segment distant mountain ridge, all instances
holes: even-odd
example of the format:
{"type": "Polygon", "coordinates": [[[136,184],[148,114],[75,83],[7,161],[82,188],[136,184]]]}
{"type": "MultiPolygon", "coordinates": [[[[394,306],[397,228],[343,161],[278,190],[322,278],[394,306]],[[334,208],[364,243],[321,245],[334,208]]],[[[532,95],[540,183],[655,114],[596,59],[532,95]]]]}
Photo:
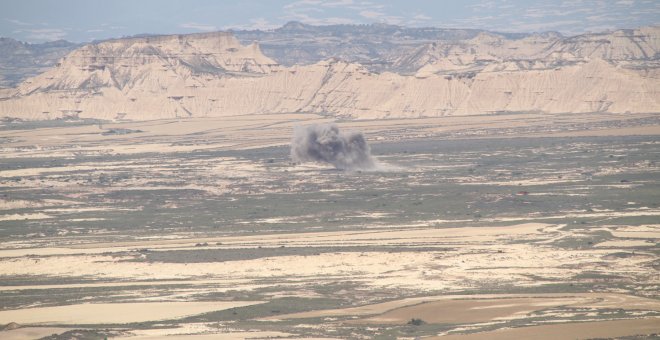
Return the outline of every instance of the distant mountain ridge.
{"type": "MultiPolygon", "coordinates": [[[[373,70],[383,70],[387,68],[392,50],[407,50],[421,45],[439,40],[452,41],[468,39],[484,31],[476,29],[451,29],[427,27],[423,28],[411,28],[385,24],[353,25],[344,24],[340,25],[315,26],[294,21],[287,23],[283,27],[268,31],[252,30],[231,31],[242,43],[249,43],[255,40],[259,42],[264,53],[286,66],[312,64],[331,58],[337,58],[349,62],[354,62],[369,66],[373,70]]],[[[514,34],[512,36],[523,36],[523,34],[514,34]]]]}
{"type": "MultiPolygon", "coordinates": [[[[68,54],[53,68],[20,84],[17,88],[0,92],[0,115],[29,119],[45,119],[82,117],[137,120],[182,117],[196,117],[289,112],[313,112],[354,119],[486,114],[500,112],[660,112],[660,28],[653,27],[568,37],[553,33],[510,36],[482,31],[433,29],[424,34],[445,35],[446,39],[428,43],[416,38],[409,32],[390,25],[366,25],[353,32],[345,25],[324,27],[292,24],[279,29],[290,37],[281,39],[282,46],[289,46],[287,55],[301,54],[298,60],[317,60],[324,44],[334,46],[345,40],[332,57],[309,64],[286,66],[267,55],[256,41],[245,46],[234,34],[227,32],[135,37],[109,40],[83,46],[68,54]],[[340,56],[351,51],[369,60],[363,65],[340,56]],[[327,35],[308,45],[304,42],[319,30],[327,35]],[[395,32],[390,40],[383,40],[382,32],[395,32]],[[371,44],[390,46],[381,50],[370,48],[371,44]],[[369,53],[380,57],[372,60],[369,53]]],[[[281,34],[275,31],[255,34],[281,34]]],[[[273,38],[261,37],[266,42],[273,38]]]]}
{"type": "Polygon", "coordinates": [[[0,87],[11,87],[15,86],[28,77],[34,76],[41,73],[54,65],[61,58],[79,45],[64,40],[60,40],[38,44],[31,44],[22,42],[9,38],[0,38],[0,87]]]}
{"type": "Polygon", "coordinates": [[[518,39],[511,39],[495,33],[482,32],[470,39],[459,41],[439,41],[421,46],[409,53],[394,59],[393,68],[399,71],[415,71],[429,64],[445,64],[438,67],[441,69],[451,65],[461,68],[467,65],[485,65],[494,62],[523,62],[519,65],[529,64],[536,67],[546,65],[550,62],[556,66],[592,58],[602,59],[618,65],[629,66],[635,64],[643,67],[660,59],[660,27],[645,27],[634,30],[619,30],[608,33],[589,34],[567,37],[552,33],[534,34],[518,39]]]}
{"type": "MultiPolygon", "coordinates": [[[[484,30],[470,29],[413,28],[382,24],[360,25],[339,25],[317,26],[291,21],[279,28],[272,30],[230,30],[244,45],[256,41],[260,43],[265,53],[282,65],[311,64],[334,57],[348,61],[374,65],[384,65],[383,55],[396,45],[416,45],[437,40],[466,39],[484,30]],[[319,43],[316,39],[322,37],[349,37],[353,40],[362,40],[369,43],[369,47],[359,42],[354,44],[341,40],[327,40],[319,43]],[[388,43],[392,39],[396,39],[395,43],[388,43]]],[[[27,78],[37,75],[55,64],[60,58],[81,45],[63,40],[36,44],[25,43],[11,38],[0,38],[0,87],[14,87],[27,78]]],[[[139,34],[128,37],[97,40],[89,44],[97,44],[110,40],[164,36],[156,34],[139,34]]],[[[513,33],[506,36],[513,37],[521,37],[526,34],[513,33]]]]}
{"type": "MultiPolygon", "coordinates": [[[[376,72],[388,71],[402,73],[413,72],[426,64],[425,60],[412,60],[421,52],[434,46],[446,46],[472,40],[480,35],[493,37],[506,41],[516,41],[528,39],[544,39],[549,43],[561,44],[553,49],[557,52],[576,52],[583,46],[590,44],[601,45],[598,41],[614,37],[616,43],[635,37],[635,30],[627,29],[604,33],[592,33],[566,37],[557,32],[529,33],[507,33],[491,32],[479,29],[455,29],[428,27],[412,28],[386,24],[364,24],[360,25],[348,24],[317,26],[291,21],[279,28],[271,30],[229,30],[243,45],[258,41],[264,54],[285,66],[308,65],[332,58],[337,58],[348,62],[359,63],[376,72]]],[[[80,45],[62,40],[39,44],[28,44],[8,38],[0,38],[0,87],[12,87],[29,77],[39,74],[55,64],[57,60],[80,45]]],[[[141,34],[118,39],[152,38],[164,35],[141,34]]],[[[426,58],[430,60],[438,57],[431,52],[426,58]]],[[[115,39],[107,39],[91,42],[96,44],[115,39]]],[[[658,59],[653,55],[647,55],[647,59],[658,59]]],[[[604,54],[600,58],[612,60],[604,54]]],[[[652,27],[645,29],[658,29],[652,27]]]]}

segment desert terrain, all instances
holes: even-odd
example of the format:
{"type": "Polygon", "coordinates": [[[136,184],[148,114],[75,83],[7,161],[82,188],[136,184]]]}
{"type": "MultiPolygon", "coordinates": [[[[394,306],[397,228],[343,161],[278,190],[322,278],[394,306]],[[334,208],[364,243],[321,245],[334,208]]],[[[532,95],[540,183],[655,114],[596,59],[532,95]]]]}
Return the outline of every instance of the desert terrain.
{"type": "Polygon", "coordinates": [[[69,119],[144,120],[187,118],[212,118],[268,114],[310,113],[343,119],[366,120],[478,115],[508,113],[654,113],[660,111],[660,65],[657,58],[660,48],[660,26],[569,36],[550,33],[513,36],[484,31],[479,32],[435,29],[436,38],[428,37],[428,32],[393,27],[399,34],[393,36],[380,26],[362,27],[348,25],[338,27],[328,26],[311,35],[308,27],[278,30],[257,34],[251,43],[243,43],[246,32],[217,32],[182,35],[152,35],[105,40],[81,46],[57,61],[53,67],[10,88],[0,90],[0,116],[6,119],[37,120],[69,119]],[[319,47],[331,52],[323,58],[312,58],[319,47]],[[374,31],[373,36],[363,34],[365,29],[374,31]],[[290,55],[310,55],[301,60],[290,55]],[[270,56],[261,51],[264,43],[270,56]]]}
{"type": "Polygon", "coordinates": [[[381,23],[314,25],[291,21],[280,28],[215,32],[216,26],[195,34],[143,34],[78,43],[58,41],[35,44],[0,38],[0,90],[0,339],[523,339],[658,338],[660,326],[660,25],[570,35],[556,32],[503,33],[471,28],[406,27],[381,23]]]}
{"type": "Polygon", "coordinates": [[[659,204],[660,121],[657,114],[554,114],[526,113],[409,119],[341,120],[312,112],[123,122],[76,120],[6,122],[0,129],[0,276],[0,324],[8,325],[0,337],[6,339],[188,338],[193,339],[323,339],[398,338],[444,339],[549,338],[643,337],[660,333],[659,204]],[[334,122],[343,130],[364,132],[378,166],[370,171],[341,171],[326,163],[292,163],[289,150],[294,126],[334,122]]]}

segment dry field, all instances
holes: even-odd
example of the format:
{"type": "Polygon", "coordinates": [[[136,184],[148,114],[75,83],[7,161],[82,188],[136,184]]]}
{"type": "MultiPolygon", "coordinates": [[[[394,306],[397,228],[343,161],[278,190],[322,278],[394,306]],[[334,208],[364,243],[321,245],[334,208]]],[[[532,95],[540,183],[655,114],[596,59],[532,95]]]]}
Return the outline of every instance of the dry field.
{"type": "Polygon", "coordinates": [[[298,114],[139,122],[56,121],[7,123],[0,128],[0,325],[7,324],[0,338],[96,339],[106,337],[142,339],[174,338],[209,339],[279,338],[296,339],[426,338],[431,339],[582,338],[644,337],[660,333],[660,218],[660,120],[656,114],[621,114],[544,115],[523,113],[474,117],[337,122],[341,128],[364,132],[379,163],[378,171],[340,171],[327,164],[292,164],[288,148],[293,126],[332,121],[319,115],[298,114]]]}

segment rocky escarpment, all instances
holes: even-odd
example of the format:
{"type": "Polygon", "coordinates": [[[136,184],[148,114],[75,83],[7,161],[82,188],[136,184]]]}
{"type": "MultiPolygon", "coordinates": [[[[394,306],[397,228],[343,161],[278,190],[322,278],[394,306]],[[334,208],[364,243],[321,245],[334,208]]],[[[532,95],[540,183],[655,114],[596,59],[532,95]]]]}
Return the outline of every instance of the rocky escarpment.
{"type": "Polygon", "coordinates": [[[62,59],[55,68],[36,78],[26,81],[17,88],[22,95],[38,92],[76,90],[92,90],[106,88],[128,89],[147,86],[154,90],[158,87],[154,82],[166,85],[173,82],[166,79],[173,78],[191,80],[190,87],[196,83],[192,79],[203,75],[260,74],[268,73],[277,63],[263,55],[256,44],[242,46],[230,33],[210,33],[202,34],[144,37],[112,40],[97,44],[86,45],[74,51],[62,59]]]}
{"type": "Polygon", "coordinates": [[[497,33],[482,32],[469,39],[458,41],[447,41],[443,40],[422,45],[409,52],[404,52],[397,56],[395,51],[391,68],[402,71],[413,72],[428,65],[439,70],[463,69],[468,67],[479,68],[492,63],[511,62],[522,62],[519,66],[528,65],[532,68],[544,68],[549,63],[559,65],[587,59],[602,59],[616,65],[635,63],[643,66],[655,63],[660,59],[660,27],[645,27],[634,30],[620,30],[608,33],[586,34],[570,37],[565,37],[553,32],[529,35],[518,39],[512,39],[497,33]]]}
{"type": "Polygon", "coordinates": [[[373,72],[363,65],[331,59],[309,65],[281,66],[263,54],[257,44],[243,46],[230,33],[217,33],[121,39],[85,46],[69,54],[54,68],[23,83],[0,100],[0,115],[29,119],[49,119],[65,117],[84,117],[139,120],[179,117],[196,117],[289,112],[313,112],[358,119],[459,115],[525,111],[548,112],[660,112],[660,70],[657,66],[657,30],[650,30],[652,38],[644,38],[648,45],[640,47],[641,54],[621,43],[595,48],[588,54],[583,47],[580,54],[557,43],[558,36],[550,34],[529,36],[508,41],[505,37],[482,33],[458,43],[431,46],[399,61],[413,65],[411,73],[373,72]]]}

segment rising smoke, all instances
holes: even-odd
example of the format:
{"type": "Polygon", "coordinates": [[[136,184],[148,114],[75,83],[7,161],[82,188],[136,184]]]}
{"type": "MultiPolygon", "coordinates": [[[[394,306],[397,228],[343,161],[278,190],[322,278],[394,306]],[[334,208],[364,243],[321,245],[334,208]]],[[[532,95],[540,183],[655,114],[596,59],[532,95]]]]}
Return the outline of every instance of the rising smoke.
{"type": "Polygon", "coordinates": [[[305,162],[315,162],[328,163],[334,165],[337,169],[348,170],[372,170],[376,168],[376,163],[370,152],[370,149],[362,133],[356,132],[341,132],[337,126],[333,124],[318,124],[314,125],[296,127],[294,130],[291,147],[291,157],[294,162],[304,163],[305,162]]]}

